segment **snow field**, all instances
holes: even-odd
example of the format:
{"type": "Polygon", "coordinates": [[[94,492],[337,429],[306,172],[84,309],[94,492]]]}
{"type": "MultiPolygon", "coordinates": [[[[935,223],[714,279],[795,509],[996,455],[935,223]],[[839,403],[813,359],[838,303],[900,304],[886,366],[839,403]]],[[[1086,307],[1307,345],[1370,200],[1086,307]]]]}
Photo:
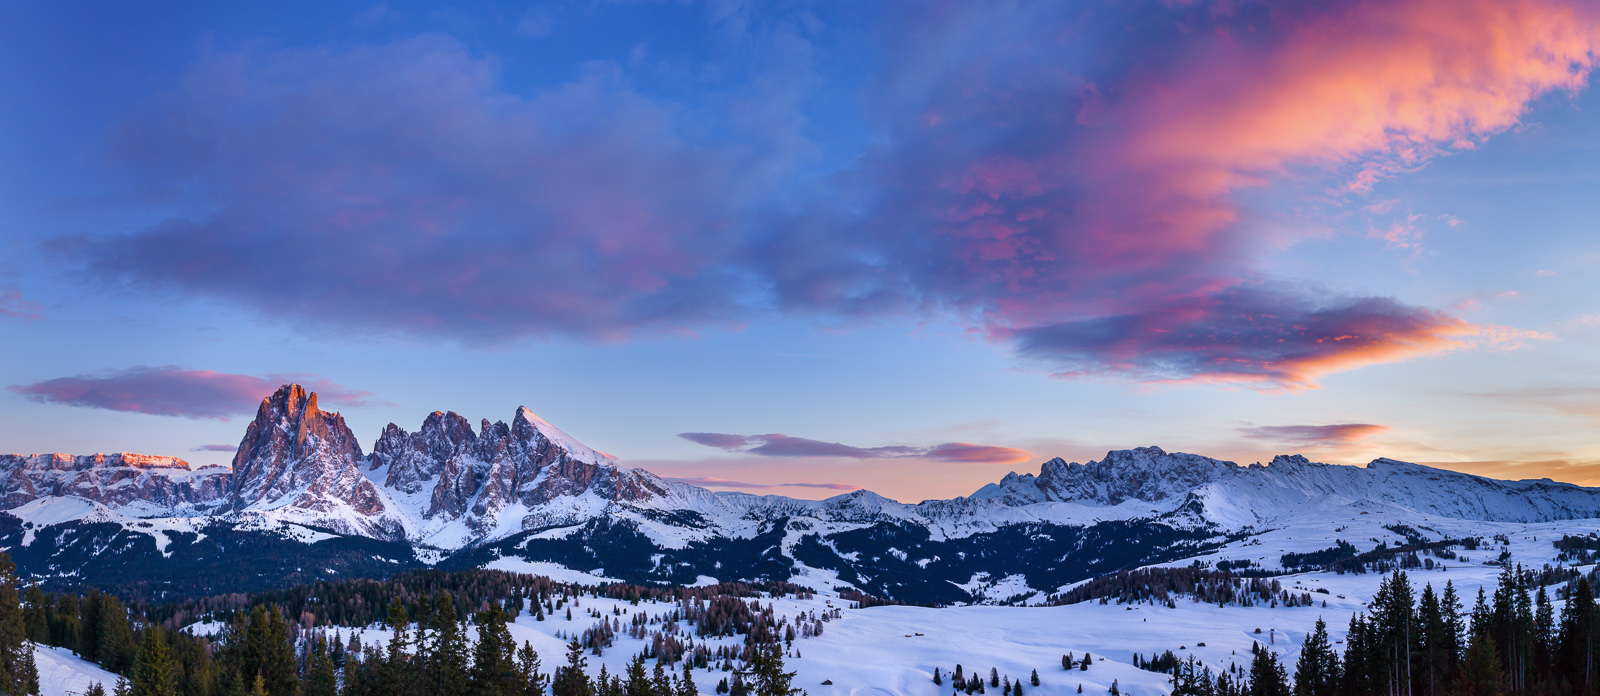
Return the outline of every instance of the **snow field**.
{"type": "Polygon", "coordinates": [[[108,694],[116,684],[118,677],[94,664],[81,659],[67,649],[34,645],[34,652],[39,678],[41,696],[79,696],[94,683],[102,683],[108,694]]]}

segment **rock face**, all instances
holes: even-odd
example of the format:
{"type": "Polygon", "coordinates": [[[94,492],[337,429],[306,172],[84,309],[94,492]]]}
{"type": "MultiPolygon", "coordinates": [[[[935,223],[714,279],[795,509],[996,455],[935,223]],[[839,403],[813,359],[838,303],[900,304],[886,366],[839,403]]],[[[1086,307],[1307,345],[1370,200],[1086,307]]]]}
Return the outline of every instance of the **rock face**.
{"type": "Polygon", "coordinates": [[[154,509],[187,509],[202,511],[214,508],[229,488],[230,472],[221,466],[193,469],[183,459],[127,453],[76,456],[58,454],[0,455],[0,504],[9,509],[42,497],[77,496],[115,507],[136,507],[142,504],[154,509]]]}
{"type": "Polygon", "coordinates": [[[1010,473],[999,482],[984,486],[970,498],[1015,507],[1058,502],[1113,506],[1137,500],[1159,510],[1171,509],[1193,496],[1203,499],[1209,520],[1232,526],[1259,524],[1294,515],[1302,506],[1323,501],[1380,505],[1457,519],[1512,522],[1535,522],[1600,517],[1600,490],[1546,480],[1501,481],[1379,457],[1363,467],[1314,463],[1299,455],[1280,455],[1267,464],[1242,465],[1192,454],[1168,453],[1155,446],[1108,452],[1104,459],[1082,464],[1053,459],[1042,464],[1040,475],[1010,473]]]}
{"type": "Polygon", "coordinates": [[[233,459],[233,477],[226,504],[231,511],[288,509],[299,520],[335,529],[343,533],[388,538],[404,535],[389,507],[386,498],[360,470],[364,457],[355,437],[339,414],[320,411],[315,394],[308,394],[300,385],[286,385],[262,402],[233,459]]]}
{"type": "Polygon", "coordinates": [[[409,433],[393,423],[387,426],[368,460],[369,475],[382,477],[388,490],[416,501],[410,505],[425,528],[440,529],[445,523],[460,520],[472,538],[504,525],[501,512],[520,505],[521,526],[538,525],[545,521],[543,506],[560,498],[586,498],[599,503],[639,503],[670,494],[666,482],[641,470],[623,471],[607,458],[580,443],[525,408],[520,408],[510,423],[483,421],[476,435],[466,419],[452,412],[431,414],[416,433],[409,433]]]}
{"type": "Polygon", "coordinates": [[[1044,463],[1038,476],[1009,474],[997,484],[989,484],[972,497],[994,499],[1013,506],[1045,502],[1090,502],[1105,505],[1118,505],[1130,499],[1154,503],[1176,497],[1181,498],[1194,489],[1217,480],[1238,466],[1232,463],[1187,453],[1168,453],[1155,446],[1108,452],[1104,459],[1083,464],[1066,462],[1058,457],[1044,463]]]}

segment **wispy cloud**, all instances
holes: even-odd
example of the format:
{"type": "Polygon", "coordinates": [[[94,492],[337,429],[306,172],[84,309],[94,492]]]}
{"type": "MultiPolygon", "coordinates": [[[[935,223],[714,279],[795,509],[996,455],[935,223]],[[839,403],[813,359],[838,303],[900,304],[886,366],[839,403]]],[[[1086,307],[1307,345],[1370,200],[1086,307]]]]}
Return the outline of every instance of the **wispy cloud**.
{"type": "Polygon", "coordinates": [[[384,403],[369,392],[341,385],[318,375],[288,374],[258,376],[186,369],[173,366],[153,367],[138,366],[120,370],[111,370],[45,380],[26,385],[10,385],[7,389],[36,402],[156,415],[217,420],[254,413],[261,399],[273,393],[280,385],[292,382],[299,383],[316,392],[324,402],[351,407],[363,407],[384,403]]]}
{"type": "Polygon", "coordinates": [[[1020,463],[1032,458],[1032,453],[1015,448],[955,442],[945,443],[930,447],[894,446],[862,447],[777,434],[747,436],[718,433],[681,433],[679,437],[704,445],[726,450],[768,457],[807,457],[863,459],[898,458],[921,458],[941,461],[971,463],[1020,463]]]}
{"type": "Polygon", "coordinates": [[[238,445],[218,444],[209,444],[207,445],[202,445],[191,448],[191,452],[222,452],[231,453],[237,451],[238,445]]]}
{"type": "Polygon", "coordinates": [[[713,477],[667,477],[668,480],[703,487],[730,488],[759,490],[783,487],[796,487],[846,491],[859,489],[859,486],[836,483],[782,483],[768,484],[744,482],[713,477]]]}
{"type": "Polygon", "coordinates": [[[1349,445],[1376,434],[1390,430],[1390,426],[1358,423],[1346,423],[1342,424],[1308,425],[1256,426],[1238,428],[1248,438],[1266,440],[1298,446],[1342,446],[1349,445]]]}
{"type": "Polygon", "coordinates": [[[8,285],[0,287],[0,319],[8,319],[24,321],[30,321],[39,319],[43,317],[41,304],[24,299],[19,288],[8,285]]]}

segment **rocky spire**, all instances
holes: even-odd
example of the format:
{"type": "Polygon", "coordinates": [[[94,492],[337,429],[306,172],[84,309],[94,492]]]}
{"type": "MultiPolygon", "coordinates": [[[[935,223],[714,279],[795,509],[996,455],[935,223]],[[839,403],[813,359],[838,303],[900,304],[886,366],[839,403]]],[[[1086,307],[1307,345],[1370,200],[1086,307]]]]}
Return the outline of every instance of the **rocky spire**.
{"type": "Polygon", "coordinates": [[[340,414],[319,410],[315,393],[307,393],[302,386],[290,383],[262,402],[254,421],[249,426],[233,462],[234,475],[228,503],[231,510],[293,508],[303,512],[302,517],[353,533],[364,531],[343,527],[380,528],[363,530],[370,535],[386,536],[389,525],[381,519],[386,510],[382,495],[359,469],[364,453],[340,414]],[[365,519],[353,521],[344,508],[365,519]]]}

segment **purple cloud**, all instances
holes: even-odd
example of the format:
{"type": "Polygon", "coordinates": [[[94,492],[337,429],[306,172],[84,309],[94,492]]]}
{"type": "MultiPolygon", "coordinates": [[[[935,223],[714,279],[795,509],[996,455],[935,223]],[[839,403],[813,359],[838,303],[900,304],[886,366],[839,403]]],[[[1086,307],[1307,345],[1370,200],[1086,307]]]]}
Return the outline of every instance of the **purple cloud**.
{"type": "Polygon", "coordinates": [[[1430,310],[1403,305],[1388,298],[1333,297],[1320,301],[1302,294],[1238,288],[1203,298],[1196,298],[1130,313],[1029,328],[1014,334],[1020,355],[1041,360],[1063,376],[1108,373],[1129,374],[1148,381],[1211,380],[1275,384],[1294,388],[1312,386],[1318,374],[1450,349],[1458,337],[1476,331],[1461,320],[1430,310]]]}
{"type": "Polygon", "coordinates": [[[739,488],[744,489],[768,489],[780,487],[798,487],[837,490],[858,490],[859,486],[836,483],[787,483],[767,484],[743,482],[713,477],[667,477],[668,480],[703,487],[739,488]]]}
{"type": "Polygon", "coordinates": [[[867,459],[890,458],[923,458],[954,462],[981,463],[1016,463],[1031,459],[1031,453],[1014,448],[954,442],[929,447],[892,446],[862,447],[777,434],[745,436],[715,433],[683,433],[678,436],[703,445],[726,450],[769,457],[805,457],[867,459]]]}
{"type": "Polygon", "coordinates": [[[232,453],[238,450],[238,445],[216,444],[209,444],[207,445],[202,445],[191,448],[191,452],[221,452],[232,453]]]}
{"type": "Polygon", "coordinates": [[[13,286],[0,287],[0,319],[9,319],[25,321],[30,321],[42,318],[41,307],[38,303],[23,299],[20,290],[13,286]]]}
{"type": "Polygon", "coordinates": [[[343,386],[316,375],[294,374],[256,376],[215,372],[210,370],[187,370],[172,366],[158,367],[138,367],[44,380],[28,385],[13,385],[7,389],[39,403],[52,403],[117,411],[199,419],[226,420],[235,415],[253,414],[261,400],[285,383],[299,383],[316,392],[322,400],[351,407],[363,407],[381,403],[372,393],[343,386]]]}
{"type": "Polygon", "coordinates": [[[590,63],[575,82],[529,98],[500,90],[493,65],[450,39],[432,37],[342,51],[280,51],[218,57],[201,63],[176,92],[121,126],[114,158],[136,176],[189,188],[204,212],[175,217],[128,236],[59,239],[49,248],[128,285],[226,297],[282,317],[307,317],[353,331],[445,335],[494,340],[563,334],[605,339],[732,322],[743,281],[715,262],[730,254],[730,210],[746,187],[735,150],[712,143],[691,143],[678,133],[674,107],[636,94],[615,65],[590,63]]]}
{"type": "Polygon", "coordinates": [[[953,462],[970,463],[1021,463],[1032,459],[1032,453],[1024,450],[1009,447],[953,442],[941,444],[927,450],[922,456],[931,459],[953,462]]]}
{"type": "MultiPolygon", "coordinates": [[[[48,248],[100,282],[228,299],[265,313],[361,333],[394,333],[479,342],[562,336],[609,340],[731,326],[776,314],[839,321],[909,315],[953,320],[1062,376],[1113,375],[1140,380],[1232,382],[1305,389],[1330,372],[1446,351],[1487,330],[1435,309],[1314,288],[1272,286],[1261,252],[1294,244],[1305,232],[1259,222],[1242,201],[1269,184],[1287,191],[1362,190],[1453,148],[1517,126],[1528,103],[1549,92],[1584,88],[1595,61],[1595,6],[1575,0],[1398,0],[1386,3],[1336,1],[1276,3],[892,3],[884,7],[870,70],[817,93],[867,81],[856,142],[811,143],[792,125],[732,137],[703,117],[734,110],[768,124],[796,124],[838,104],[810,104],[800,89],[777,98],[763,90],[804,80],[753,80],[703,104],[674,103],[634,89],[620,65],[589,63],[571,83],[530,95],[499,83],[494,62],[437,36],[345,50],[257,50],[206,58],[164,99],[123,124],[114,157],[147,189],[184,192],[183,214],[129,234],[56,239],[48,248]],[[839,149],[848,163],[827,177],[794,161],[795,153],[839,149]]],[[[871,458],[875,449],[799,440],[763,440],[756,449],[871,458]]],[[[803,36],[748,41],[756,63],[819,51],[803,36]]]]}
{"type": "Polygon", "coordinates": [[[1375,434],[1390,430],[1388,426],[1372,424],[1349,423],[1345,424],[1269,426],[1240,427],[1239,431],[1249,438],[1275,441],[1300,445],[1314,445],[1339,446],[1351,444],[1375,434]]]}
{"type": "Polygon", "coordinates": [[[744,436],[716,433],[680,433],[680,437],[702,445],[728,450],[738,450],[750,444],[749,439],[744,436]]]}

